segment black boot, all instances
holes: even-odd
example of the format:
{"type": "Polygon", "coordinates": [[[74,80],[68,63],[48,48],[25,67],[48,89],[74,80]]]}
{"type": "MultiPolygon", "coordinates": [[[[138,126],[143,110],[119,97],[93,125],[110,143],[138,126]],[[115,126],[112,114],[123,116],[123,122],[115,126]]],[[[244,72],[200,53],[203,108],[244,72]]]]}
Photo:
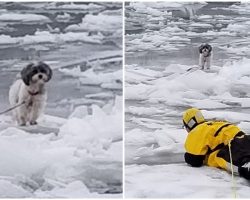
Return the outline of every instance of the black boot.
{"type": "Polygon", "coordinates": [[[248,162],[243,165],[239,167],[238,168],[239,175],[249,180],[250,180],[250,162],[248,162]]]}

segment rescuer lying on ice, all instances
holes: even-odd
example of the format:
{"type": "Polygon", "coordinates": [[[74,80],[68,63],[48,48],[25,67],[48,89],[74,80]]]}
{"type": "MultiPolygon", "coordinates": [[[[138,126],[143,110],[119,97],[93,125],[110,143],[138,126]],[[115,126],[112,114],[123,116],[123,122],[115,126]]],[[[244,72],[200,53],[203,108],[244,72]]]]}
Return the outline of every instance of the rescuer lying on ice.
{"type": "Polygon", "coordinates": [[[250,179],[250,135],[247,135],[243,132],[236,126],[228,122],[216,121],[205,121],[201,111],[195,108],[192,108],[185,111],[183,115],[183,120],[184,126],[189,134],[186,139],[185,146],[186,152],[184,157],[186,162],[187,163],[194,167],[199,167],[205,164],[209,166],[221,168],[231,172],[231,167],[230,163],[232,159],[233,169],[233,173],[239,173],[239,175],[247,179],[250,179]],[[231,153],[231,159],[229,158],[231,153]]]}

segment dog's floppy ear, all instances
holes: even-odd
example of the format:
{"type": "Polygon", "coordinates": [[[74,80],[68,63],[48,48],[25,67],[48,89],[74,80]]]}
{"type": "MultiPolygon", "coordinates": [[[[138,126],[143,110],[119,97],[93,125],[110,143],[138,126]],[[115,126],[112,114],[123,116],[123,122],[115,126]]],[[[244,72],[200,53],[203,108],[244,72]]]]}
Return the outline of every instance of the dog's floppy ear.
{"type": "Polygon", "coordinates": [[[47,69],[48,73],[47,72],[48,77],[47,82],[52,78],[53,73],[51,68],[47,65],[47,69]]]}
{"type": "Polygon", "coordinates": [[[48,77],[46,81],[47,82],[51,79],[53,74],[52,70],[49,65],[48,65],[45,63],[40,61],[38,64],[39,66],[43,68],[46,72],[47,77],[48,77]]]}
{"type": "Polygon", "coordinates": [[[208,44],[209,53],[210,52],[212,51],[212,46],[208,44]]]}
{"type": "Polygon", "coordinates": [[[24,68],[22,69],[21,73],[21,77],[24,83],[28,86],[30,85],[30,78],[31,80],[30,74],[32,67],[32,66],[35,64],[31,63],[29,64],[24,68]]]}
{"type": "Polygon", "coordinates": [[[199,48],[199,53],[202,53],[202,50],[204,46],[203,43],[199,48]]]}

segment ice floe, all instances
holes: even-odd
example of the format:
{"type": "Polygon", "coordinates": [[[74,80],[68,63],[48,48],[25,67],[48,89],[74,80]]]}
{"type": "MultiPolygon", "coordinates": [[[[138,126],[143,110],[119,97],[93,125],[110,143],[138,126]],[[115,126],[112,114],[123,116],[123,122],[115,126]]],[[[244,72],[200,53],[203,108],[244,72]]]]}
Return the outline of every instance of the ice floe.
{"type": "Polygon", "coordinates": [[[121,166],[122,160],[122,114],[121,97],[117,97],[115,104],[111,103],[110,109],[105,109],[105,111],[97,106],[93,105],[91,114],[85,113],[85,115],[73,114],[69,119],[59,122],[63,124],[58,127],[60,131],[56,135],[52,132],[48,134],[32,134],[28,132],[29,128],[22,130],[17,127],[10,127],[5,129],[0,132],[0,136],[1,150],[6,152],[0,156],[2,161],[0,165],[1,186],[0,193],[2,197],[62,197],[66,198],[73,197],[86,197],[99,196],[97,192],[103,193],[109,191],[118,189],[117,188],[109,189],[109,184],[121,184],[122,180],[122,167],[117,168],[114,166],[121,166]],[[94,173],[102,173],[102,177],[95,176],[94,173]],[[102,168],[97,167],[95,163],[101,163],[102,168]],[[109,177],[111,172],[113,178],[109,177]],[[113,167],[116,168],[112,173],[113,167]]]}

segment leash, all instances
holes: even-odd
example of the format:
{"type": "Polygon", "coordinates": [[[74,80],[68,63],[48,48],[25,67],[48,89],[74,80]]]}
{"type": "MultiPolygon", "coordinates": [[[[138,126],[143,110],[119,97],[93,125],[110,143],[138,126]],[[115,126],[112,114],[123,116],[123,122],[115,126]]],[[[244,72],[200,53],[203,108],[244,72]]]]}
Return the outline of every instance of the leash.
{"type": "Polygon", "coordinates": [[[236,185],[234,177],[233,166],[232,158],[231,147],[231,140],[230,140],[228,145],[230,158],[231,173],[232,175],[232,190],[234,198],[236,198],[237,197],[236,192],[236,185]]]}
{"type": "Polygon", "coordinates": [[[20,103],[12,107],[11,107],[4,111],[0,112],[0,115],[4,114],[11,111],[12,110],[13,110],[18,107],[19,107],[24,104],[25,104],[25,101],[24,101],[20,103]]]}
{"type": "Polygon", "coordinates": [[[200,69],[200,67],[192,67],[188,69],[187,68],[186,72],[185,72],[179,76],[184,76],[196,71],[200,69]]]}

